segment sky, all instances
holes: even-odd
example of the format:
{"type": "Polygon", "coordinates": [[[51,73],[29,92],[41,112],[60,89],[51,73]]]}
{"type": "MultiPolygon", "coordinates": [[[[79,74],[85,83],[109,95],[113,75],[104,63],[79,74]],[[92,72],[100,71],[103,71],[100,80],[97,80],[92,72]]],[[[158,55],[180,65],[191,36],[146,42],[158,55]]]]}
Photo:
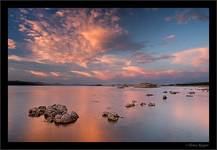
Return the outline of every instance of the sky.
{"type": "Polygon", "coordinates": [[[133,83],[149,82],[165,84],[170,83],[181,83],[209,81],[209,9],[203,8],[10,8],[8,11],[8,80],[37,81],[52,83],[87,84],[98,84],[133,83]]]}

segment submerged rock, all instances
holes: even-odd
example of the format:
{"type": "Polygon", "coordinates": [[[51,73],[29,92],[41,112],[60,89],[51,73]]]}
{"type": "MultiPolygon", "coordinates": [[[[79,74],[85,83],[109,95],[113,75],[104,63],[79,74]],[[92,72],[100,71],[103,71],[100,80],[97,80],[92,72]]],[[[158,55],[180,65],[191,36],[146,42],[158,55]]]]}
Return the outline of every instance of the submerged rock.
{"type": "Polygon", "coordinates": [[[136,106],[135,105],[135,103],[128,103],[130,104],[126,104],[125,107],[128,108],[136,106]]]}
{"type": "Polygon", "coordinates": [[[109,113],[108,116],[108,121],[118,121],[119,117],[119,115],[117,114],[109,113]]]}
{"type": "Polygon", "coordinates": [[[62,119],[62,115],[57,114],[55,117],[55,123],[61,123],[62,122],[61,117],[62,119]]]}
{"type": "Polygon", "coordinates": [[[39,116],[37,115],[36,115],[38,108],[36,107],[34,107],[30,109],[29,112],[29,116],[34,117],[39,116]]]}
{"type": "Polygon", "coordinates": [[[186,97],[193,97],[193,95],[186,95],[186,97]]]}
{"type": "Polygon", "coordinates": [[[118,86],[116,87],[120,89],[125,88],[125,86],[118,86]]]}
{"type": "Polygon", "coordinates": [[[156,105],[155,104],[155,103],[150,102],[150,103],[147,105],[151,107],[156,105]]]}
{"type": "Polygon", "coordinates": [[[68,113],[64,114],[61,118],[61,122],[59,122],[65,124],[66,123],[70,123],[75,121],[74,118],[69,114],[68,113]]]}
{"type": "Polygon", "coordinates": [[[109,113],[110,112],[103,112],[102,116],[105,117],[107,117],[109,113]]]}
{"type": "Polygon", "coordinates": [[[145,102],[141,102],[140,105],[143,106],[147,104],[145,102]]]}
{"type": "Polygon", "coordinates": [[[169,91],[170,94],[176,94],[180,92],[173,91],[169,91]]]}
{"type": "Polygon", "coordinates": [[[76,112],[72,111],[71,112],[71,117],[75,119],[73,120],[77,120],[79,117],[79,116],[76,112]]]}
{"type": "Polygon", "coordinates": [[[40,106],[38,107],[34,107],[29,110],[29,116],[34,117],[39,117],[44,114],[46,110],[46,106],[40,106]]]}
{"type": "Polygon", "coordinates": [[[165,93],[169,93],[166,91],[162,92],[165,93]]]}
{"type": "Polygon", "coordinates": [[[146,96],[153,96],[153,94],[146,94],[146,96]]]}
{"type": "Polygon", "coordinates": [[[188,94],[195,94],[195,92],[191,91],[193,92],[189,92],[188,94]]]}

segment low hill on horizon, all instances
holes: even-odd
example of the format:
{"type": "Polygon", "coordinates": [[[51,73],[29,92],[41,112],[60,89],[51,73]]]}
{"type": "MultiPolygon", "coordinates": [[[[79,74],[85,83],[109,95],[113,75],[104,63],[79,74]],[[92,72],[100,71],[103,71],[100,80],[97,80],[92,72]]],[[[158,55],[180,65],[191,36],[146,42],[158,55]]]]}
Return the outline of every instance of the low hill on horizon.
{"type": "MultiPolygon", "coordinates": [[[[77,86],[81,85],[86,86],[106,86],[102,84],[68,84],[54,83],[37,82],[15,80],[13,81],[8,81],[8,85],[37,85],[35,86],[39,85],[43,86],[44,85],[56,85],[71,86],[69,85],[74,86],[72,85],[76,86],[77,85],[77,86]]],[[[191,86],[196,85],[194,86],[199,85],[209,85],[209,82],[193,82],[189,83],[184,83],[168,84],[158,84],[158,85],[163,86],[191,86]]],[[[129,84],[112,84],[109,86],[136,86],[140,87],[139,86],[148,84],[155,85],[154,87],[157,86],[157,84],[154,84],[142,82],[143,83],[129,84]]]]}

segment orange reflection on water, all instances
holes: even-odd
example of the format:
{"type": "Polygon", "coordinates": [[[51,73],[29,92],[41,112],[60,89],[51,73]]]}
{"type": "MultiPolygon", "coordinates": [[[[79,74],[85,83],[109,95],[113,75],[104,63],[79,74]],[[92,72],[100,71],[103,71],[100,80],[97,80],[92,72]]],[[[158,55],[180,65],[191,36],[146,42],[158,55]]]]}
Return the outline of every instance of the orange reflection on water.
{"type": "MultiPolygon", "coordinates": [[[[90,142],[91,141],[100,141],[105,138],[103,138],[103,130],[101,127],[99,120],[99,118],[96,118],[96,115],[94,115],[94,110],[92,110],[93,114],[90,113],[90,105],[88,101],[86,101],[90,99],[90,95],[93,95],[97,93],[98,92],[93,89],[91,89],[83,88],[79,90],[78,90],[79,100],[78,99],[79,105],[78,111],[81,115],[78,122],[78,128],[76,129],[79,134],[77,135],[79,139],[79,140],[84,141],[90,142]]],[[[106,101],[107,103],[110,101],[106,101]]],[[[97,109],[100,110],[100,108],[97,109]]]]}
{"type": "Polygon", "coordinates": [[[165,141],[165,136],[161,136],[175,131],[172,138],[176,138],[180,141],[191,141],[192,139],[196,140],[201,138],[206,141],[209,127],[209,119],[208,96],[196,97],[192,100],[187,100],[183,92],[174,96],[169,95],[167,101],[162,101],[162,92],[166,89],[150,89],[146,90],[142,89],[133,89],[128,88],[124,89],[119,89],[111,87],[87,87],[83,86],[75,87],[64,87],[60,86],[50,87],[45,87],[15,87],[9,90],[9,141],[58,142],[84,142],[117,141],[128,140],[133,141],[136,136],[141,137],[141,141],[148,141],[152,140],[165,141]],[[34,106],[46,105],[47,106],[56,103],[66,105],[69,111],[76,111],[80,116],[78,120],[74,123],[64,126],[63,125],[57,126],[53,123],[44,122],[43,116],[36,118],[32,118],[28,117],[28,109],[34,106]],[[102,117],[102,111],[113,111],[124,117],[119,119],[117,123],[111,123],[107,121],[107,119],[102,117]],[[139,102],[148,102],[152,101],[156,103],[156,107],[140,106],[139,102]],[[127,103],[132,102],[132,100],[137,100],[137,106],[128,109],[124,107],[127,103]],[[146,93],[154,93],[154,97],[147,97],[146,93]],[[182,134],[181,131],[190,131],[189,134],[182,134]],[[155,132],[159,127],[161,132],[155,132]],[[107,110],[108,105],[111,109],[107,110]],[[185,139],[191,137],[191,139],[185,139]]]}
{"type": "MultiPolygon", "coordinates": [[[[26,125],[25,138],[26,139],[31,139],[31,141],[88,141],[86,142],[93,141],[101,141],[104,139],[102,125],[100,124],[100,120],[96,114],[95,110],[94,110],[93,106],[90,106],[90,102],[86,100],[90,100],[90,95],[94,94],[96,91],[92,90],[92,92],[91,93],[89,89],[83,88],[79,88],[81,89],[76,89],[76,95],[79,95],[79,97],[68,97],[69,102],[67,102],[68,106],[67,104],[68,111],[72,110],[76,111],[79,115],[80,116],[76,123],[63,126],[62,125],[58,126],[45,122],[45,121],[42,116],[38,118],[27,118],[28,121],[26,125]],[[56,134],[58,134],[63,136],[61,137],[57,137],[56,134]],[[50,136],[54,133],[57,133],[53,136],[50,136]],[[93,109],[91,114],[91,110],[89,109],[93,109]],[[76,101],[71,101],[73,99],[76,101]]],[[[64,100],[60,98],[61,96],[65,94],[68,89],[62,90],[57,89],[52,89],[53,92],[57,91],[60,96],[60,97],[56,97],[54,101],[55,103],[64,104],[64,100]]],[[[31,106],[37,106],[41,103],[39,99],[34,95],[31,96],[33,97],[29,96],[29,101],[31,106]]],[[[42,91],[41,90],[43,89],[37,90],[37,88],[34,92],[33,90],[32,93],[38,93],[46,97],[46,94],[42,91]]],[[[48,100],[50,100],[48,96],[47,98],[43,98],[48,100]]],[[[51,102],[47,101],[48,105],[49,104],[51,102]]],[[[97,109],[100,110],[100,108],[97,109]]],[[[108,100],[107,103],[109,102],[108,100]]]]}

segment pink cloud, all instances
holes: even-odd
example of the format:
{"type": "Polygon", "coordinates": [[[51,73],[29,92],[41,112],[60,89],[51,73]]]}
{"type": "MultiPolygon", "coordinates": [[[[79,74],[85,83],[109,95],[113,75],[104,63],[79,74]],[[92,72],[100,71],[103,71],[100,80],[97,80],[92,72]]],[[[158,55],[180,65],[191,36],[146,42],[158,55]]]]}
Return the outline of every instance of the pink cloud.
{"type": "Polygon", "coordinates": [[[112,16],[111,20],[112,22],[116,22],[120,20],[120,17],[113,15],[115,16],[112,16]]]}
{"type": "Polygon", "coordinates": [[[93,70],[95,71],[91,71],[94,75],[95,78],[103,80],[107,80],[114,79],[116,77],[116,73],[115,73],[111,71],[105,71],[93,70]]]}
{"type": "Polygon", "coordinates": [[[140,75],[145,76],[147,74],[145,70],[143,68],[136,66],[127,66],[122,68],[123,71],[121,72],[122,76],[126,77],[131,76],[142,76],[140,75]]]}
{"type": "Polygon", "coordinates": [[[8,39],[8,48],[11,49],[15,49],[16,48],[16,44],[14,40],[10,39],[8,39]]]}
{"type": "Polygon", "coordinates": [[[171,21],[174,20],[179,24],[185,24],[189,22],[190,21],[194,20],[207,21],[209,18],[209,16],[201,13],[194,10],[188,9],[184,9],[184,10],[177,12],[177,14],[173,16],[169,16],[165,17],[166,22],[167,21],[171,21]]]}
{"type": "Polygon", "coordinates": [[[71,71],[71,72],[80,76],[91,78],[93,78],[103,80],[108,80],[113,79],[115,78],[117,74],[115,72],[106,70],[93,70],[88,72],[86,71],[87,72],[83,71],[78,71],[75,70],[71,71]]]}
{"type": "Polygon", "coordinates": [[[50,72],[50,75],[54,77],[60,77],[61,75],[61,73],[57,72],[50,72]]]}
{"type": "Polygon", "coordinates": [[[103,54],[112,48],[107,47],[107,43],[115,37],[124,34],[126,34],[123,29],[119,26],[117,17],[114,10],[112,9],[107,10],[104,12],[99,9],[93,9],[90,14],[86,9],[79,9],[65,10],[65,9],[55,13],[62,16],[62,13],[64,13],[64,18],[63,16],[61,22],[58,26],[53,23],[53,20],[59,20],[57,15],[53,16],[50,18],[47,17],[41,18],[37,21],[23,18],[23,23],[19,25],[19,30],[27,35],[26,41],[28,42],[27,49],[31,51],[31,59],[37,61],[45,63],[56,63],[60,64],[71,63],[76,64],[80,66],[85,67],[96,57],[103,54]],[[103,16],[99,18],[98,16],[103,16]]]}
{"type": "Polygon", "coordinates": [[[33,62],[42,63],[40,64],[44,63],[38,60],[34,60],[33,58],[29,57],[25,57],[14,55],[9,55],[8,58],[8,60],[22,62],[33,62]]]}
{"type": "Polygon", "coordinates": [[[45,77],[45,78],[48,77],[56,77],[54,78],[62,76],[60,72],[44,72],[40,71],[28,70],[24,70],[34,76],[42,78],[45,77]]]}
{"type": "Polygon", "coordinates": [[[93,16],[95,18],[99,17],[100,15],[101,17],[102,12],[98,11],[100,10],[92,9],[91,12],[91,16],[93,16]]]}
{"type": "Polygon", "coordinates": [[[77,74],[81,76],[88,77],[92,77],[92,75],[90,73],[82,71],[70,71],[73,73],[77,74]]]}
{"type": "Polygon", "coordinates": [[[64,12],[62,11],[57,11],[56,14],[58,17],[64,17],[64,12]]]}
{"type": "Polygon", "coordinates": [[[174,56],[170,55],[155,55],[142,52],[137,52],[133,53],[130,59],[132,60],[132,62],[144,64],[147,63],[149,63],[160,60],[172,58],[174,56]]]}
{"type": "Polygon", "coordinates": [[[204,64],[208,64],[209,60],[209,49],[207,48],[196,48],[192,49],[189,49],[178,52],[173,54],[174,57],[172,59],[172,63],[176,64],[191,65],[195,67],[197,67],[204,64]]]}
{"type": "Polygon", "coordinates": [[[114,55],[103,55],[99,57],[96,57],[96,59],[94,63],[95,63],[99,64],[98,63],[102,64],[100,63],[111,65],[120,65],[125,66],[125,65],[127,66],[131,64],[132,62],[132,61],[126,58],[119,57],[114,55]]]}
{"type": "Polygon", "coordinates": [[[50,76],[46,73],[37,71],[29,70],[28,71],[29,73],[35,76],[40,77],[47,77],[50,76]]]}
{"type": "Polygon", "coordinates": [[[23,31],[27,30],[25,26],[23,24],[19,24],[19,31],[21,32],[25,32],[23,31]]]}
{"type": "Polygon", "coordinates": [[[8,60],[17,61],[26,61],[25,58],[19,56],[13,55],[9,55],[8,58],[8,60]]]}
{"type": "Polygon", "coordinates": [[[202,70],[187,72],[189,71],[179,70],[168,69],[166,70],[147,70],[141,67],[137,66],[125,66],[118,70],[108,70],[110,69],[104,70],[99,70],[81,71],[71,71],[71,72],[79,75],[80,76],[91,78],[93,78],[103,80],[122,79],[127,79],[132,78],[130,79],[137,78],[155,79],[164,78],[182,78],[187,76],[185,75],[190,75],[196,77],[201,73],[207,73],[207,69],[202,69],[202,70]]]}
{"type": "Polygon", "coordinates": [[[26,14],[28,14],[28,10],[23,8],[21,8],[19,9],[21,13],[26,14]]]}

